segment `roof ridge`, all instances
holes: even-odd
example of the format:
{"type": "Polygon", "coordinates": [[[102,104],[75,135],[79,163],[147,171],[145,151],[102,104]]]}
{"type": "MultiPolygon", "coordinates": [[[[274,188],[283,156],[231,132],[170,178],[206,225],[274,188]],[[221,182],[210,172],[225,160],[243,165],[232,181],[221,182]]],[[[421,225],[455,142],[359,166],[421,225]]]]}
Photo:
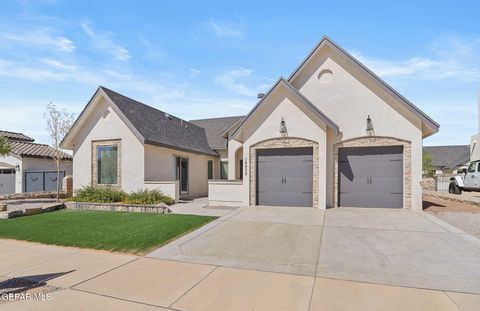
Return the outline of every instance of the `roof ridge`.
{"type": "Polygon", "coordinates": [[[187,123],[191,124],[196,127],[200,128],[202,128],[194,124],[187,120],[183,119],[164,111],[134,99],[130,97],[110,89],[103,86],[99,86],[99,88],[103,89],[104,91],[106,90],[115,94],[119,96],[121,96],[128,99],[129,100],[133,101],[138,104],[147,107],[147,108],[157,110],[157,111],[174,118],[187,123]]]}
{"type": "Polygon", "coordinates": [[[45,146],[55,148],[47,144],[41,143],[32,142],[26,141],[16,140],[14,140],[9,143],[29,144],[34,145],[45,146]]]}
{"type": "Polygon", "coordinates": [[[233,118],[238,118],[245,117],[245,115],[237,115],[233,116],[217,117],[211,118],[197,119],[193,119],[189,121],[191,122],[197,121],[212,120],[222,119],[233,118]]]}
{"type": "Polygon", "coordinates": [[[26,136],[24,133],[19,132],[15,132],[11,131],[3,130],[0,129],[0,132],[2,132],[14,134],[18,134],[26,136]]]}

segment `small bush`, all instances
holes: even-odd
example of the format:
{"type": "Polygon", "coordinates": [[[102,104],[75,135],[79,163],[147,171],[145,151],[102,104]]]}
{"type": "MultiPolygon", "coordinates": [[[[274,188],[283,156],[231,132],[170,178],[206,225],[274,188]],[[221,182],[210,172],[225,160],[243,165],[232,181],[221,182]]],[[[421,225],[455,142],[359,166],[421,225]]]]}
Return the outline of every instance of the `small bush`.
{"type": "Polygon", "coordinates": [[[79,190],[78,189],[76,196],[74,197],[74,201],[79,202],[108,203],[122,202],[127,195],[124,191],[106,187],[100,187],[86,186],[79,190]]]}
{"type": "Polygon", "coordinates": [[[157,204],[161,202],[168,204],[173,204],[173,199],[165,195],[160,191],[156,189],[151,190],[143,189],[138,190],[138,191],[128,194],[124,200],[124,203],[133,204],[157,204]]]}
{"type": "Polygon", "coordinates": [[[113,203],[120,202],[130,204],[157,204],[161,202],[168,204],[173,204],[174,200],[170,197],[166,196],[160,191],[155,189],[153,190],[141,190],[128,194],[121,190],[105,187],[99,187],[87,186],[77,191],[76,195],[71,201],[80,202],[105,203],[113,203]]]}

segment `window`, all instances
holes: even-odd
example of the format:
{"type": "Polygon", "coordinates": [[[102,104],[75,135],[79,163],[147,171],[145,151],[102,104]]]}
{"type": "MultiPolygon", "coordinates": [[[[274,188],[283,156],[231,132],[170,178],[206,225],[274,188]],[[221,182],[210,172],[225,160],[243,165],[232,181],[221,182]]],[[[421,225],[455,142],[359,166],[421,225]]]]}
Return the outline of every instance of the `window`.
{"type": "Polygon", "coordinates": [[[118,146],[114,145],[102,146],[97,146],[97,184],[107,185],[118,184],[118,146]]]}
{"type": "Polygon", "coordinates": [[[0,169],[0,174],[15,174],[15,170],[13,169],[0,169]]]}
{"type": "Polygon", "coordinates": [[[239,167],[239,179],[242,180],[243,180],[243,160],[240,160],[239,167]]]}
{"type": "Polygon", "coordinates": [[[477,163],[475,162],[474,162],[470,164],[467,171],[470,172],[475,172],[477,163]]]}
{"type": "Polygon", "coordinates": [[[213,179],[213,162],[212,160],[208,160],[208,179],[213,179]]]}
{"type": "Polygon", "coordinates": [[[223,179],[228,179],[228,161],[221,161],[220,166],[220,178],[223,179]]]}

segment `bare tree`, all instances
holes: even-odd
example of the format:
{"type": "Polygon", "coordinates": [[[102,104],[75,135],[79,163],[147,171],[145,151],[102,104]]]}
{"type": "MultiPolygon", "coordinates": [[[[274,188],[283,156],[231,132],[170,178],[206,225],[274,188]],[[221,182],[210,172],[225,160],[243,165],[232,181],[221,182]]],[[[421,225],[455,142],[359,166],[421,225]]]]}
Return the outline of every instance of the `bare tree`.
{"type": "Polygon", "coordinates": [[[3,136],[0,136],[0,157],[8,155],[10,151],[10,146],[9,142],[7,138],[3,136]]]}
{"type": "Polygon", "coordinates": [[[74,120],[74,113],[68,113],[65,109],[59,110],[54,104],[50,103],[47,106],[47,111],[44,116],[47,122],[47,130],[48,130],[52,145],[55,149],[55,153],[53,157],[56,163],[57,173],[57,202],[59,201],[60,189],[60,171],[61,163],[65,155],[63,151],[61,150],[60,145],[61,142],[66,135],[73,124],[74,120]]]}

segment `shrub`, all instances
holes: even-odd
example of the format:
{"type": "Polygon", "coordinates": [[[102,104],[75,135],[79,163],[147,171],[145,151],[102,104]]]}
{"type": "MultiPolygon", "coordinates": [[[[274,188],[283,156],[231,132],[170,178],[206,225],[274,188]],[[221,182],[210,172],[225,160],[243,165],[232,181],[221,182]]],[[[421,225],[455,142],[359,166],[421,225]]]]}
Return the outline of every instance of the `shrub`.
{"type": "Polygon", "coordinates": [[[160,191],[156,189],[151,190],[145,189],[141,189],[131,193],[126,196],[123,202],[130,204],[157,204],[161,202],[168,204],[173,204],[173,199],[165,195],[160,191]]]}
{"type": "Polygon", "coordinates": [[[124,191],[111,188],[107,187],[100,187],[86,186],[79,190],[78,189],[76,196],[74,197],[74,201],[79,202],[109,203],[120,202],[124,201],[124,200],[127,195],[124,191]]]}

